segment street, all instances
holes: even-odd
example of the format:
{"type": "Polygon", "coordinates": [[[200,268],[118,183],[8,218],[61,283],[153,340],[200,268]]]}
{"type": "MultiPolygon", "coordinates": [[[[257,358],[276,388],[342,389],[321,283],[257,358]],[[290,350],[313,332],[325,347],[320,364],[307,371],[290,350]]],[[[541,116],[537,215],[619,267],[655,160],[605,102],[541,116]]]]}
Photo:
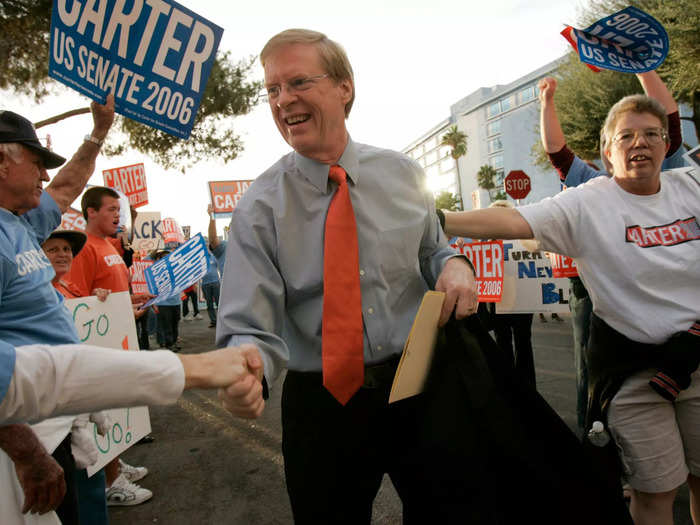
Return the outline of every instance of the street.
{"type": "MultiPolygon", "coordinates": [[[[285,488],[281,443],[280,405],[281,377],[272,390],[264,412],[260,419],[253,421],[237,419],[221,408],[214,392],[187,392],[176,406],[150,408],[154,443],[133,446],[122,458],[130,464],[149,467],[150,474],[138,483],[154,492],[152,500],[136,507],[110,507],[110,518],[113,525],[141,525],[158,523],[164,525],[214,524],[292,524],[291,512],[285,488]]],[[[536,315],[533,324],[533,339],[538,389],[571,429],[576,427],[575,404],[575,382],[570,317],[562,314],[562,323],[548,318],[548,323],[541,323],[536,315]]],[[[208,320],[180,322],[183,352],[194,353],[214,348],[214,329],[207,328],[208,320]]],[[[386,476],[374,505],[373,524],[401,524],[401,504],[389,480],[386,476]]],[[[690,525],[687,487],[682,487],[674,512],[676,525],[690,525]]]]}

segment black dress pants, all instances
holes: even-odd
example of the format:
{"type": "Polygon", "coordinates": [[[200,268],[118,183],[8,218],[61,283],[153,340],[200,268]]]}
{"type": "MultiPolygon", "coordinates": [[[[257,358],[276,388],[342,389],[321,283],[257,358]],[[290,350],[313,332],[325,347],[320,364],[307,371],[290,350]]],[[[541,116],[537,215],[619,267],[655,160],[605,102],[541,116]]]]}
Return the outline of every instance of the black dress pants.
{"type": "Polygon", "coordinates": [[[62,501],[55,511],[59,519],[63,525],[79,525],[80,521],[79,516],[79,510],[75,476],[76,472],[75,461],[71,449],[71,434],[69,433],[53,452],[52,456],[61,467],[63,469],[66,486],[66,492],[62,501]]]}
{"type": "MultiPolygon", "coordinates": [[[[464,523],[477,505],[470,505],[469,497],[451,498],[449,484],[435,485],[434,461],[441,463],[444,458],[432,455],[430,450],[416,449],[417,424],[422,408],[422,395],[388,405],[391,382],[377,388],[361,388],[344,407],[322,386],[321,373],[288,371],[282,395],[283,448],[286,482],[295,524],[363,525],[371,522],[372,505],[384,474],[388,474],[403,503],[403,520],[405,524],[464,523]]],[[[460,469],[461,477],[480,483],[478,476],[473,477],[468,471],[460,469]]],[[[482,525],[487,521],[473,521],[482,525]]]]}
{"type": "Polygon", "coordinates": [[[496,314],[493,321],[493,328],[497,344],[503,350],[515,369],[517,376],[535,387],[536,381],[534,359],[531,338],[531,330],[533,314],[496,314]]]}

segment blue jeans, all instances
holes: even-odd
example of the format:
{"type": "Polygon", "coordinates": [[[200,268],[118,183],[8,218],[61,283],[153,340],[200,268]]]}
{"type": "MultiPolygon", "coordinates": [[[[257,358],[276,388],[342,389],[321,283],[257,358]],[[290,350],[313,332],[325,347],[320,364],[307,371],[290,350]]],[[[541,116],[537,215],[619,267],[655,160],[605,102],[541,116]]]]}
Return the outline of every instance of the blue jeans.
{"type": "MultiPolygon", "coordinates": [[[[576,297],[574,290],[573,280],[572,285],[570,290],[569,305],[572,316],[573,335],[574,343],[574,356],[576,373],[577,395],[577,421],[580,429],[584,429],[588,402],[588,374],[585,353],[589,338],[590,330],[590,321],[592,310],[592,303],[590,298],[587,294],[582,297],[576,297]]],[[[579,290],[583,287],[581,284],[579,290]]]]}
{"type": "Polygon", "coordinates": [[[216,323],[217,316],[214,304],[215,302],[217,309],[219,304],[220,284],[217,280],[216,282],[202,284],[202,291],[206,302],[208,315],[212,323],[216,323]]]}

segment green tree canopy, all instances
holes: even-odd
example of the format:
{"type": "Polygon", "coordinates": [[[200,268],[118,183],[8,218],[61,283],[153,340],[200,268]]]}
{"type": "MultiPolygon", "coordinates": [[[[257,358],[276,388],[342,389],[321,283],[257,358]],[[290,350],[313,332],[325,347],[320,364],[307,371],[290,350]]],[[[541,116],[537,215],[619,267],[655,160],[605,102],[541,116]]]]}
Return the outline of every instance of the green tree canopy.
{"type": "MultiPolygon", "coordinates": [[[[228,53],[218,53],[196,117],[191,136],[188,140],[182,140],[124,117],[117,119],[113,129],[120,129],[125,136],[118,140],[112,139],[105,147],[105,154],[121,154],[129,147],[148,155],[164,167],[184,169],[205,158],[217,158],[227,161],[234,159],[242,150],[241,138],[233,132],[232,117],[248,113],[256,105],[262,86],[261,82],[247,80],[254,62],[253,56],[235,63],[228,53]]],[[[50,23],[52,0],[2,0],[0,4],[0,63],[0,87],[20,95],[32,96],[38,104],[49,94],[65,88],[48,77],[50,23]]],[[[37,126],[53,123],[76,114],[89,113],[89,108],[85,107],[58,115],[41,122],[37,126]]]]}
{"type": "Polygon", "coordinates": [[[460,210],[461,201],[452,193],[448,191],[441,191],[435,198],[435,207],[438,209],[442,209],[452,211],[456,211],[460,210]]]}
{"type": "Polygon", "coordinates": [[[497,173],[496,169],[489,165],[483,165],[479,170],[477,174],[477,183],[479,187],[489,191],[496,188],[496,181],[497,173]]]}
{"type": "MultiPolygon", "coordinates": [[[[611,106],[626,95],[644,92],[635,75],[604,70],[596,74],[579,61],[578,54],[572,51],[565,58],[557,73],[560,80],[555,96],[555,101],[560,122],[569,146],[576,154],[585,159],[599,158],[599,131],[611,106]]],[[[675,0],[671,2],[660,0],[645,0],[631,3],[655,17],[667,30],[670,40],[670,53],[658,71],[678,102],[686,103],[693,108],[692,120],[699,135],[700,123],[700,33],[697,28],[700,23],[700,3],[695,0],[675,0]]],[[[577,27],[584,28],[601,18],[630,5],[628,0],[590,0],[582,14],[577,27]]],[[[549,164],[539,142],[533,148],[533,154],[538,164],[549,164]]]]}
{"type": "Polygon", "coordinates": [[[456,161],[467,153],[467,141],[468,137],[466,133],[459,131],[457,126],[453,124],[443,136],[442,139],[441,144],[451,148],[450,155],[456,161]]]}

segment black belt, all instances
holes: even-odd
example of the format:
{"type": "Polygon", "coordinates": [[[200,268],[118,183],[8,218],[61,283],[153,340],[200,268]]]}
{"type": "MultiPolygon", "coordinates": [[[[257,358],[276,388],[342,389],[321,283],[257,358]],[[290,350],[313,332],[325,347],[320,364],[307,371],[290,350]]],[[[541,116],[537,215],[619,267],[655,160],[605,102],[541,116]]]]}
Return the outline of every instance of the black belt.
{"type": "Polygon", "coordinates": [[[364,379],[362,388],[374,389],[383,388],[392,384],[400,358],[399,354],[382,363],[378,364],[365,366],[364,373],[364,379]]]}

